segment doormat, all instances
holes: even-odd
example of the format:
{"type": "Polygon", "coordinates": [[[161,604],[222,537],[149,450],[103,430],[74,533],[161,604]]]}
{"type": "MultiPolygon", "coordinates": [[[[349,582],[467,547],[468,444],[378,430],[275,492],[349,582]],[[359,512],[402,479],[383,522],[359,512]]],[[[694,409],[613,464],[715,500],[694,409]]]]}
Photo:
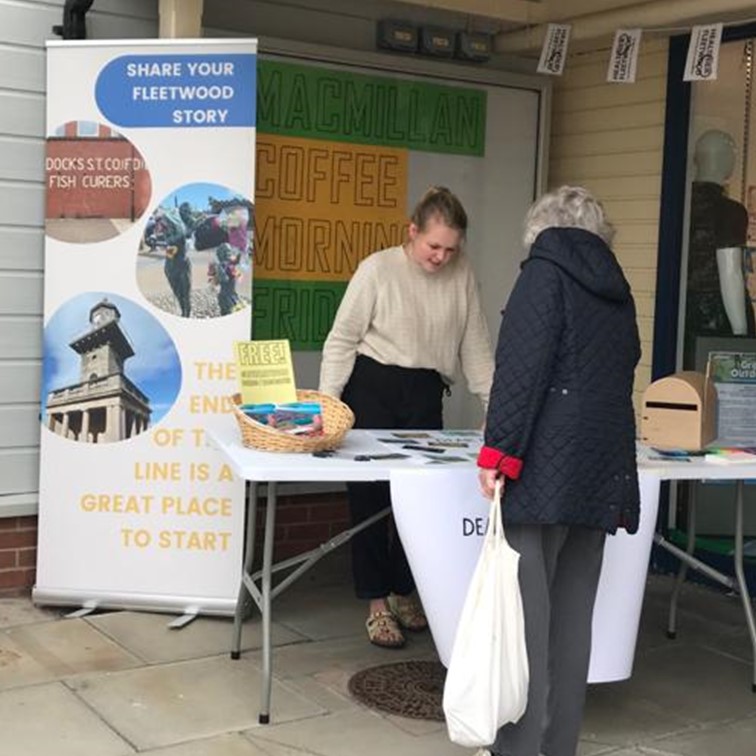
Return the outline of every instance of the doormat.
{"type": "Polygon", "coordinates": [[[444,721],[442,706],[442,699],[446,670],[439,661],[405,661],[368,668],[353,675],[349,680],[348,689],[355,698],[367,706],[388,713],[408,718],[437,721],[444,721]]]}

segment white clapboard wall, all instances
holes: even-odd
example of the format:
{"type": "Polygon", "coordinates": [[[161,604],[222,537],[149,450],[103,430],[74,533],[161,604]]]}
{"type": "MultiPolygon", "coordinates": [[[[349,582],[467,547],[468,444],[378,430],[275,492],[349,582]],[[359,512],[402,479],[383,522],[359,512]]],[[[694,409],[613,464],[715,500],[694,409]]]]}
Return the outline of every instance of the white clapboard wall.
{"type": "MultiPolygon", "coordinates": [[[[64,0],[0,0],[0,517],[34,513],[37,505],[39,425],[38,417],[42,337],[45,96],[45,39],[55,38],[51,28],[62,23],[64,0]]],[[[158,0],[97,0],[85,18],[91,38],[156,37],[158,33],[158,0]]]]}

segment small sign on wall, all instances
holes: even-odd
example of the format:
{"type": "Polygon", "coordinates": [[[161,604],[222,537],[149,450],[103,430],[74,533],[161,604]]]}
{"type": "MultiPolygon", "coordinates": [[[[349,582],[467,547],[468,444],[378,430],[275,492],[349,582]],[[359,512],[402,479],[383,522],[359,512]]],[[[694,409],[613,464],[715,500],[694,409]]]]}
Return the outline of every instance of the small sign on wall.
{"type": "Polygon", "coordinates": [[[708,25],[694,26],[692,30],[683,77],[685,81],[701,81],[716,80],[718,76],[718,63],[723,27],[722,23],[708,25]]]}
{"type": "Polygon", "coordinates": [[[636,79],[637,62],[641,39],[642,29],[618,29],[615,34],[607,74],[607,81],[615,83],[633,83],[636,79]]]}
{"type": "Polygon", "coordinates": [[[549,24],[547,30],[537,70],[538,73],[561,76],[564,70],[571,28],[570,25],[549,24]]]}

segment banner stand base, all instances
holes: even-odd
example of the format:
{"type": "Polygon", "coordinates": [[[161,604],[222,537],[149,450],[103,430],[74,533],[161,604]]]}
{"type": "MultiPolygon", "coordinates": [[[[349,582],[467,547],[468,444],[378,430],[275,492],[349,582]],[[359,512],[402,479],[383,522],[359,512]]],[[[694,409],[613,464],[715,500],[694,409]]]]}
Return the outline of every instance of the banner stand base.
{"type": "Polygon", "coordinates": [[[195,620],[198,615],[198,611],[197,607],[193,607],[188,609],[180,616],[168,623],[168,628],[174,630],[181,629],[195,620]]]}
{"type": "Polygon", "coordinates": [[[66,618],[78,618],[86,616],[91,613],[97,609],[97,603],[93,601],[86,602],[82,607],[66,615],[66,618]]]}
{"type": "Polygon", "coordinates": [[[80,617],[100,609],[143,611],[181,615],[170,623],[170,627],[177,629],[185,626],[199,615],[233,617],[237,603],[236,598],[194,597],[186,597],[152,594],[119,593],[90,591],[73,591],[35,586],[32,590],[31,600],[35,605],[46,606],[71,606],[80,607],[67,616],[80,617]]]}

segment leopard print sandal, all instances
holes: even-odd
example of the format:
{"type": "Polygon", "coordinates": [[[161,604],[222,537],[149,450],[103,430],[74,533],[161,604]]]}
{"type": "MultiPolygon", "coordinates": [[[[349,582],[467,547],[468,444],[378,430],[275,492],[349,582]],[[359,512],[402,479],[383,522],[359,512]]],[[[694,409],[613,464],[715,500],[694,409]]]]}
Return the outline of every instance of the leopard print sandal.
{"type": "Polygon", "coordinates": [[[371,613],[366,622],[366,628],[370,642],[375,645],[386,648],[400,648],[405,645],[406,640],[393,614],[390,611],[382,610],[371,613]]]}
{"type": "Polygon", "coordinates": [[[403,596],[396,594],[392,594],[387,597],[387,606],[402,628],[415,632],[421,631],[427,628],[428,624],[426,616],[422,607],[417,597],[413,593],[407,596],[403,596]]]}

